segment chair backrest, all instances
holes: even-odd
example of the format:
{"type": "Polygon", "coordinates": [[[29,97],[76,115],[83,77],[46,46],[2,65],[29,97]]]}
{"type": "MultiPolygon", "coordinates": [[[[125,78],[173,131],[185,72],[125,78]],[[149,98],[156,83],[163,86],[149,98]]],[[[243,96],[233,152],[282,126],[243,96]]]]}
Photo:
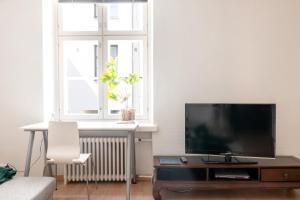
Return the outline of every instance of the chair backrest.
{"type": "Polygon", "coordinates": [[[48,134],[48,143],[47,158],[50,159],[54,159],[56,163],[71,163],[73,159],[79,158],[80,154],[79,132],[77,122],[67,122],[55,121],[51,121],[50,123],[49,121],[48,134]]]}

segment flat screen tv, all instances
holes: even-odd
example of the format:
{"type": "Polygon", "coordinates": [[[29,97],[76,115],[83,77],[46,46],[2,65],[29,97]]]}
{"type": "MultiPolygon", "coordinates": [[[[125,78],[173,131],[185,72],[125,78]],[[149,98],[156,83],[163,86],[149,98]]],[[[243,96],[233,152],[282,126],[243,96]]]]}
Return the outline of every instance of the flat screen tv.
{"type": "Polygon", "coordinates": [[[185,149],[187,154],[207,154],[218,155],[228,153],[239,156],[262,157],[269,157],[273,158],[275,155],[275,134],[276,104],[185,104],[185,149]]]}

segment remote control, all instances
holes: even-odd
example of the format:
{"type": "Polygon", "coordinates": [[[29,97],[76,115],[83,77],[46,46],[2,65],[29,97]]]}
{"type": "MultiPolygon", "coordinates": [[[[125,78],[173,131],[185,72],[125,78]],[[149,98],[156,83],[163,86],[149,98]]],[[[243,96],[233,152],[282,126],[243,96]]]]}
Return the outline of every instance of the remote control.
{"type": "Polygon", "coordinates": [[[185,164],[188,162],[186,157],[180,157],[180,161],[185,164]]]}

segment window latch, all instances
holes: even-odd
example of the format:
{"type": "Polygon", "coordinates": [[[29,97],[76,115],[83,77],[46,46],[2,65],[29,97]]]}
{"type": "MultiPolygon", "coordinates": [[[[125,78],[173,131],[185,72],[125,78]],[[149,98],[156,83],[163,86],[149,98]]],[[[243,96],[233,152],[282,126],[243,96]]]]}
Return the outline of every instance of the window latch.
{"type": "Polygon", "coordinates": [[[98,72],[97,74],[98,69],[97,71],[98,61],[98,45],[94,45],[94,76],[97,77],[98,77],[98,72]]]}
{"type": "Polygon", "coordinates": [[[94,4],[94,17],[95,19],[98,18],[97,8],[97,4],[94,4]]]}

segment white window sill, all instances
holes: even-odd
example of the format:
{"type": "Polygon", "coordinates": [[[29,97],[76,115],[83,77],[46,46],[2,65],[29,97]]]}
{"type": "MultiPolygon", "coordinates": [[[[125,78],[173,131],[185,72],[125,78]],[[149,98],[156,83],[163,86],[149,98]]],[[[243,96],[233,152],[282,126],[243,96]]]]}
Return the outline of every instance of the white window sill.
{"type": "Polygon", "coordinates": [[[136,131],[137,132],[157,132],[158,130],[158,126],[156,124],[148,122],[140,122],[138,127],[136,131]]]}

